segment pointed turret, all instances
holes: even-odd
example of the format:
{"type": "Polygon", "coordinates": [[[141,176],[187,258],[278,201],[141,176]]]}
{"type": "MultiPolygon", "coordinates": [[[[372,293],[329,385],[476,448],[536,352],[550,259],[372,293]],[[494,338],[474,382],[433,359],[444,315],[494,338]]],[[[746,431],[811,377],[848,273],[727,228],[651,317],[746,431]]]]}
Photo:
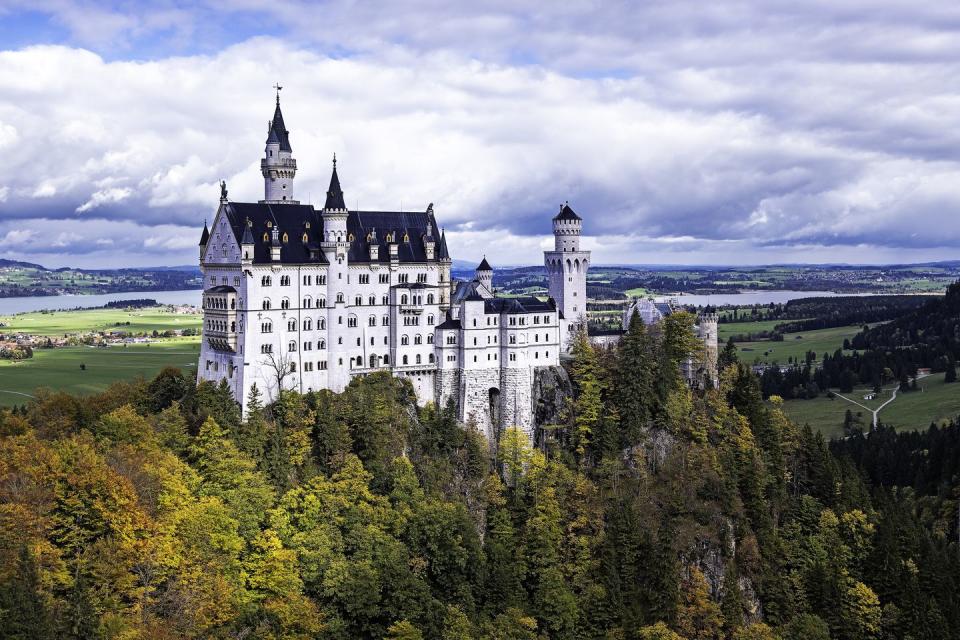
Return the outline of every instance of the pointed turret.
{"type": "Polygon", "coordinates": [[[493,270],[484,255],[483,261],[477,266],[475,274],[477,279],[489,292],[493,292],[492,284],[493,270]]]}
{"type": "Polygon", "coordinates": [[[335,153],[333,159],[333,166],[332,173],[324,207],[324,210],[333,211],[338,211],[346,209],[344,198],[337,171],[335,153]]]}
{"type": "Polygon", "coordinates": [[[445,230],[442,230],[441,233],[438,250],[438,259],[443,260],[450,260],[450,255],[447,246],[445,235],[445,230]]]}
{"type": "Polygon", "coordinates": [[[206,221],[205,219],[204,226],[199,244],[199,250],[201,261],[205,250],[207,243],[208,245],[210,234],[206,221]]]}
{"type": "Polygon", "coordinates": [[[285,126],[280,106],[278,93],[274,116],[269,123],[264,157],[261,161],[261,171],[264,178],[264,202],[298,204],[293,198],[293,181],[297,168],[296,161],[292,156],[292,150],[289,139],[289,133],[285,126]]]}
{"type": "Polygon", "coordinates": [[[241,241],[242,263],[249,264],[252,262],[255,249],[255,244],[251,228],[252,225],[248,217],[244,224],[244,230],[241,241]]]}

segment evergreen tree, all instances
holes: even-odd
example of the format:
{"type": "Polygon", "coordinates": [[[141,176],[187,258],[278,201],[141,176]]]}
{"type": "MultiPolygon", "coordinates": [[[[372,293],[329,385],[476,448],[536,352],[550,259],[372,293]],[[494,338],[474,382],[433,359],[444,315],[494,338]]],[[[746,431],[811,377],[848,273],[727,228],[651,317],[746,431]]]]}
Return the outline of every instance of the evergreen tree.
{"type": "Polygon", "coordinates": [[[621,438],[617,444],[621,447],[628,447],[640,442],[653,413],[650,403],[653,399],[653,383],[656,373],[654,366],[654,346],[638,313],[635,310],[630,319],[628,330],[622,339],[618,353],[618,374],[616,378],[616,395],[617,411],[620,418],[621,438]]]}

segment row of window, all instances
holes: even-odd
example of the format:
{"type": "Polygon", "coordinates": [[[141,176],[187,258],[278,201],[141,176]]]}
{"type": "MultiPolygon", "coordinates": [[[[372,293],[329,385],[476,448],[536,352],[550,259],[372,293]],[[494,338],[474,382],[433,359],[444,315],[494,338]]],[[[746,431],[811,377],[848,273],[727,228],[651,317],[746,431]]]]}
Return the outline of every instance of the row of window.
{"type": "MultiPolygon", "coordinates": [[[[233,276],[233,286],[240,286],[240,276],[233,276]]],[[[221,276],[220,284],[225,285],[229,284],[229,278],[226,276],[221,276]]],[[[211,286],[217,285],[217,276],[213,275],[215,276],[210,276],[210,282],[211,286]]]]}
{"type": "MultiPolygon", "coordinates": [[[[376,368],[382,366],[389,366],[390,362],[389,355],[379,356],[375,354],[371,354],[368,358],[368,362],[369,368],[376,368]]],[[[349,358],[349,366],[351,369],[356,368],[362,368],[365,364],[363,356],[357,356],[349,358]]],[[[314,362],[303,362],[303,368],[306,373],[314,370],[314,362]]],[[[316,370],[327,370],[328,368],[326,360],[316,362],[316,370]]],[[[423,357],[418,353],[413,359],[413,364],[418,365],[423,365],[423,357]]],[[[407,366],[411,364],[409,356],[405,355],[401,359],[401,364],[407,366]]],[[[297,368],[297,362],[291,362],[289,365],[289,372],[296,372],[297,368]]],[[[428,364],[435,364],[435,358],[433,354],[428,354],[427,361],[428,364]]],[[[343,359],[339,358],[338,363],[341,367],[343,364],[343,359]]]]}
{"type": "MultiPolygon", "coordinates": [[[[327,285],[327,277],[324,273],[316,276],[310,275],[304,275],[302,281],[304,286],[312,286],[314,282],[318,285],[327,285]]],[[[390,277],[389,273],[382,273],[377,275],[379,284],[390,284],[390,277]]],[[[272,275],[263,275],[261,278],[261,287],[267,287],[272,286],[272,275]]],[[[288,275],[281,275],[279,281],[279,286],[291,286],[291,277],[288,275]]],[[[358,274],[359,284],[370,284],[370,274],[358,274]]],[[[416,276],[416,283],[427,283],[428,278],[426,273],[418,273],[416,276]]],[[[398,283],[403,284],[409,283],[409,274],[402,273],[398,275],[398,283]]],[[[234,285],[239,287],[240,281],[240,277],[234,277],[234,285]]],[[[211,276],[211,284],[216,285],[217,281],[216,276],[211,276]]],[[[222,284],[227,284],[229,278],[222,276],[222,284]]]]}
{"type": "MultiPolygon", "coordinates": [[[[204,322],[205,329],[214,331],[227,332],[228,330],[228,325],[226,321],[207,319],[204,322]]],[[[229,324],[229,332],[236,332],[236,322],[232,320],[229,324]]]]}
{"type": "MultiPolygon", "coordinates": [[[[312,297],[305,297],[302,301],[302,308],[313,308],[314,305],[312,297]]],[[[327,308],[326,298],[322,297],[317,299],[316,304],[316,308],[327,308]]],[[[362,295],[356,295],[354,301],[354,306],[364,306],[364,300],[362,295]]],[[[262,306],[262,310],[270,310],[272,306],[270,299],[263,299],[262,306]]],[[[376,298],[373,294],[367,297],[367,306],[376,306],[376,298]]],[[[281,309],[290,309],[290,302],[288,298],[281,299],[281,309]]],[[[435,304],[435,296],[432,294],[427,294],[427,305],[435,304]]],[[[413,304],[418,305],[422,305],[422,296],[413,296],[413,304]]],[[[336,302],[341,304],[345,302],[344,294],[338,293],[336,297],[336,302]]],[[[389,305],[389,296],[384,294],[381,298],[381,305],[389,305]]],[[[401,296],[401,304],[405,305],[409,303],[410,298],[405,294],[401,296]]],[[[233,302],[230,309],[234,308],[233,302]]]]}
{"type": "MultiPolygon", "coordinates": [[[[203,308],[208,309],[227,310],[227,305],[226,298],[218,297],[214,297],[205,297],[203,308]]],[[[230,299],[229,310],[234,310],[236,307],[236,299],[230,299]]]]}

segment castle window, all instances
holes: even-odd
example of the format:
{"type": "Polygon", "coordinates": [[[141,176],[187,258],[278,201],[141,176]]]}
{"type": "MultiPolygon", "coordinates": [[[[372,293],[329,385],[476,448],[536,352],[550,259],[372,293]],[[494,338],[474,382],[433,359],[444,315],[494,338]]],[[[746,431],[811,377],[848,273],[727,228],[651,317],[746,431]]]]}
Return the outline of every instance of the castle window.
{"type": "Polygon", "coordinates": [[[267,220],[269,221],[266,222],[266,226],[268,229],[272,228],[272,221],[267,220]]]}
{"type": "Polygon", "coordinates": [[[421,354],[416,354],[415,359],[415,363],[418,365],[422,363],[422,358],[421,354]]]}
{"type": "Polygon", "coordinates": [[[280,281],[280,286],[290,286],[291,282],[290,277],[289,275],[282,275],[280,281]]]}
{"type": "Polygon", "coordinates": [[[427,295],[427,304],[430,305],[434,304],[435,297],[432,293],[427,295]]]}
{"type": "Polygon", "coordinates": [[[368,318],[368,326],[372,327],[376,326],[376,316],[371,314],[368,318]]]}
{"type": "Polygon", "coordinates": [[[428,361],[431,365],[432,364],[435,362],[434,354],[432,353],[431,352],[428,356],[428,361]]]}
{"type": "Polygon", "coordinates": [[[308,297],[303,299],[303,308],[310,308],[311,306],[311,299],[308,297]]]}
{"type": "Polygon", "coordinates": [[[405,304],[404,305],[408,303],[408,296],[405,294],[404,293],[401,297],[401,304],[405,304]]]}
{"type": "Polygon", "coordinates": [[[265,354],[269,354],[273,352],[273,345],[271,344],[262,344],[261,347],[261,353],[265,354]]]}
{"type": "Polygon", "coordinates": [[[311,228],[311,224],[308,220],[306,223],[305,221],[305,227],[306,229],[310,229],[311,228]]]}
{"type": "Polygon", "coordinates": [[[303,343],[303,349],[304,351],[308,351],[312,350],[312,342],[307,341],[303,343]]]}
{"type": "MultiPolygon", "coordinates": [[[[284,244],[288,243],[289,238],[287,233],[285,231],[282,236],[282,241],[284,244]]],[[[285,196],[284,199],[286,199],[285,196]]]]}
{"type": "Polygon", "coordinates": [[[512,333],[509,337],[509,344],[515,344],[516,342],[516,335],[512,335],[512,333]]]}
{"type": "Polygon", "coordinates": [[[381,321],[382,326],[389,326],[389,316],[387,315],[383,315],[381,321]]]}
{"type": "Polygon", "coordinates": [[[320,349],[321,350],[326,349],[326,345],[325,340],[320,340],[318,344],[318,349],[320,349]]]}
{"type": "Polygon", "coordinates": [[[406,232],[403,237],[403,242],[405,243],[409,243],[409,236],[406,232]]]}
{"type": "MultiPolygon", "coordinates": [[[[361,342],[361,338],[358,337],[356,340],[356,346],[360,347],[362,343],[361,342]]],[[[359,362],[359,357],[358,360],[359,362]]]]}
{"type": "Polygon", "coordinates": [[[350,233],[348,236],[348,241],[352,243],[355,239],[354,234],[350,233]]]}
{"type": "Polygon", "coordinates": [[[362,296],[358,295],[357,295],[354,302],[355,306],[362,306],[363,302],[362,301],[362,296]]]}
{"type": "Polygon", "coordinates": [[[297,327],[297,324],[295,319],[291,319],[289,320],[288,321],[288,331],[296,331],[297,327]]]}
{"type": "Polygon", "coordinates": [[[271,303],[269,299],[265,299],[262,303],[262,306],[263,310],[270,310],[271,306],[271,303]]]}
{"type": "Polygon", "coordinates": [[[416,334],[414,338],[414,344],[418,345],[422,344],[422,337],[420,334],[416,334]]]}
{"type": "Polygon", "coordinates": [[[402,359],[402,363],[403,365],[407,365],[408,363],[408,357],[407,355],[403,355],[402,359]]]}
{"type": "Polygon", "coordinates": [[[326,326],[325,318],[320,317],[322,318],[319,318],[317,323],[318,325],[318,329],[321,330],[325,330],[326,326]]]}
{"type": "Polygon", "coordinates": [[[510,353],[509,356],[509,361],[516,361],[516,354],[514,353],[510,353]]]}
{"type": "Polygon", "coordinates": [[[236,301],[235,299],[231,299],[230,304],[230,308],[231,310],[235,310],[236,308],[236,301]]]}
{"type": "Polygon", "coordinates": [[[265,322],[261,323],[261,332],[264,333],[268,333],[272,332],[272,323],[270,322],[265,322]]]}
{"type": "Polygon", "coordinates": [[[288,309],[290,308],[290,304],[289,299],[285,298],[281,300],[281,309],[288,309]]]}
{"type": "Polygon", "coordinates": [[[291,362],[289,368],[289,370],[291,373],[296,372],[296,364],[295,362],[291,362]]]}
{"type": "Polygon", "coordinates": [[[320,371],[321,370],[326,370],[327,368],[327,361],[321,361],[318,363],[320,371]]]}
{"type": "Polygon", "coordinates": [[[549,351],[546,351],[545,354],[545,358],[549,358],[549,351]]]}
{"type": "Polygon", "coordinates": [[[477,325],[477,320],[478,319],[474,318],[472,323],[475,328],[477,325]]]}
{"type": "Polygon", "coordinates": [[[535,352],[535,359],[539,359],[539,352],[535,352]]]}
{"type": "Polygon", "coordinates": [[[306,244],[308,241],[308,234],[306,233],[305,232],[302,236],[302,242],[306,244]]]}
{"type": "Polygon", "coordinates": [[[355,316],[349,316],[348,319],[348,327],[353,328],[357,327],[357,317],[355,316]]]}
{"type": "Polygon", "coordinates": [[[303,322],[303,330],[308,331],[312,329],[312,321],[310,318],[306,318],[303,322]]]}
{"type": "Polygon", "coordinates": [[[369,274],[360,274],[359,277],[359,283],[362,284],[369,284],[369,274]]]}
{"type": "Polygon", "coordinates": [[[263,242],[269,242],[269,234],[268,232],[264,232],[263,237],[263,242]]]}
{"type": "Polygon", "coordinates": [[[402,335],[401,338],[401,345],[408,345],[409,343],[409,337],[406,335],[402,335]]]}
{"type": "Polygon", "coordinates": [[[419,273],[418,275],[417,273],[417,282],[420,283],[426,283],[427,281],[427,274],[423,273],[419,273]]]}
{"type": "Polygon", "coordinates": [[[343,303],[344,301],[344,296],[342,292],[341,293],[337,293],[336,300],[337,303],[343,303]]]}
{"type": "Polygon", "coordinates": [[[434,340],[433,334],[427,334],[427,343],[429,344],[433,344],[434,340]]]}
{"type": "Polygon", "coordinates": [[[291,352],[295,352],[297,349],[297,345],[296,341],[290,341],[288,344],[288,351],[291,352]]]}
{"type": "Polygon", "coordinates": [[[322,297],[318,299],[318,302],[317,307],[321,308],[325,308],[326,306],[326,298],[322,297]]]}
{"type": "Polygon", "coordinates": [[[398,275],[398,282],[404,284],[408,283],[408,274],[402,273],[398,275]]]}
{"type": "Polygon", "coordinates": [[[375,300],[376,300],[375,296],[374,295],[370,295],[368,299],[368,304],[372,306],[376,304],[375,300]]]}
{"type": "Polygon", "coordinates": [[[433,314],[429,314],[427,318],[427,324],[430,325],[434,325],[435,321],[435,318],[433,314]]]}
{"type": "Polygon", "coordinates": [[[382,304],[386,305],[389,304],[389,296],[385,294],[385,295],[382,296],[381,303],[382,304]]]}
{"type": "Polygon", "coordinates": [[[477,344],[477,337],[474,337],[473,340],[473,345],[476,346],[477,344]]]}
{"type": "Polygon", "coordinates": [[[325,285],[326,283],[326,276],[327,275],[323,274],[317,276],[317,284],[320,285],[325,285]]]}
{"type": "Polygon", "coordinates": [[[389,274],[380,274],[379,277],[379,283],[384,284],[388,284],[389,282],[389,274]]]}
{"type": "Polygon", "coordinates": [[[261,285],[264,286],[271,286],[272,282],[272,280],[270,276],[263,276],[261,280],[261,285]]]}

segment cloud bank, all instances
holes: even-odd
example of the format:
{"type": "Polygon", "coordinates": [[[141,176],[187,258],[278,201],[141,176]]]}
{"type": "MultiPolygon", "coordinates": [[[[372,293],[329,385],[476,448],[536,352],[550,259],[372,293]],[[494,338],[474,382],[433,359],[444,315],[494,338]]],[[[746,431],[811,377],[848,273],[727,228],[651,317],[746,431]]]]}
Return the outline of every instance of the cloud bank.
{"type": "MultiPolygon", "coordinates": [[[[253,3],[236,0],[218,15],[208,6],[186,9],[164,3],[151,9],[64,2],[39,3],[58,43],[29,44],[0,53],[0,256],[62,264],[115,265],[193,263],[200,229],[217,208],[219,178],[227,180],[233,200],[262,198],[259,163],[277,80],[299,170],[294,189],[300,200],[322,203],[334,151],[349,206],[418,209],[433,201],[456,258],[474,259],[484,252],[499,264],[537,263],[549,232],[549,219],[565,199],[584,217],[596,263],[874,262],[958,258],[960,239],[960,9],[953,3],[714,3],[639,3],[611,8],[575,3],[549,12],[514,2],[467,10],[452,3],[415,2],[401,13],[363,2],[344,7],[293,2],[253,3]]],[[[14,4],[0,20],[22,15],[14,4]]]]}

